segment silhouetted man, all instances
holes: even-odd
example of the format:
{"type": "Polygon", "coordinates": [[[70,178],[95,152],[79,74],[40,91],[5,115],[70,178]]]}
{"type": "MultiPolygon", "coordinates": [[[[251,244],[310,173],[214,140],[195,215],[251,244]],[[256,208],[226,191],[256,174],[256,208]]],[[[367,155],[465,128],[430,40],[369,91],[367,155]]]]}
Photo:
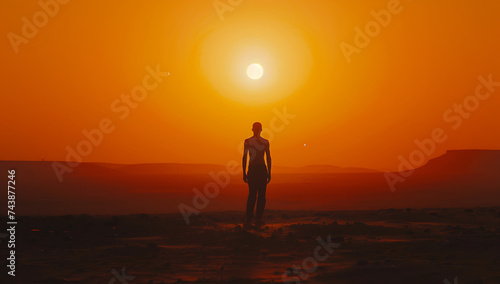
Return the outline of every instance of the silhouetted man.
{"type": "Polygon", "coordinates": [[[253,136],[245,140],[244,144],[243,165],[243,180],[249,185],[249,193],[247,203],[245,228],[250,228],[252,221],[254,208],[257,200],[256,215],[256,228],[261,228],[263,224],[263,216],[266,200],[265,196],[267,184],[271,179],[271,163],[270,146],[269,141],[261,137],[262,125],[258,121],[253,124],[252,130],[254,134],[253,136]],[[247,160],[247,154],[249,154],[248,173],[246,172],[247,160]],[[266,154],[267,168],[264,159],[264,154],[266,154]]]}

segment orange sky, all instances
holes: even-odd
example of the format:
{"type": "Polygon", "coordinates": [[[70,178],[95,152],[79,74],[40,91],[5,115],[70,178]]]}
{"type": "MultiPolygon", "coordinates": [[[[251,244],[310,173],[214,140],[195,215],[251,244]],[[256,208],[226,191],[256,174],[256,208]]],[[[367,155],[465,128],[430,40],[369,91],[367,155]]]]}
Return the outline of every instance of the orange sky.
{"type": "Polygon", "coordinates": [[[95,128],[107,117],[115,128],[82,160],[123,163],[168,162],[225,164],[228,160],[239,159],[238,145],[251,134],[251,123],[260,120],[267,129],[273,121],[275,131],[262,134],[271,139],[273,164],[296,166],[311,164],[327,164],[385,169],[397,169],[399,155],[407,156],[416,148],[414,140],[428,138],[436,127],[442,128],[449,137],[430,157],[442,154],[445,150],[467,148],[500,149],[499,90],[483,101],[455,131],[441,116],[456,103],[462,103],[467,96],[474,95],[479,76],[492,74],[494,81],[500,81],[499,1],[434,1],[428,0],[408,1],[308,1],[220,0],[232,9],[218,14],[213,1],[142,1],[70,1],[44,20],[38,1],[8,1],[0,12],[1,25],[2,98],[0,160],[65,160],[67,146],[74,147],[85,138],[81,131],[95,128]],[[123,118],[110,105],[144,81],[147,65],[155,69],[158,63],[161,72],[171,73],[123,118]],[[341,48],[341,42],[353,45],[357,27],[363,29],[375,17],[369,12],[389,9],[387,5],[400,12],[391,14],[390,22],[371,38],[369,44],[346,60],[341,48]],[[245,74],[247,65],[258,62],[264,67],[264,77],[252,81],[245,74]],[[31,22],[35,14],[42,23],[37,32],[23,36],[23,16],[31,22]],[[296,116],[283,128],[274,111],[284,109],[296,116]],[[23,43],[11,44],[11,32],[24,39],[23,43]]]}

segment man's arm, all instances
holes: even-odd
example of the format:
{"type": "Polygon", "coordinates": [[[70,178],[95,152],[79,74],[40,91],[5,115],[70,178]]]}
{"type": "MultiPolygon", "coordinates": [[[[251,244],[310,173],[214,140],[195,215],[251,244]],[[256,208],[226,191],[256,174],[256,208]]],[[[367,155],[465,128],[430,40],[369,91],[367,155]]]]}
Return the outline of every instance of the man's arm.
{"type": "Polygon", "coordinates": [[[266,150],[266,156],[268,172],[267,183],[269,183],[271,179],[271,164],[272,166],[271,159],[270,148],[270,144],[268,144],[266,150]]]}
{"type": "Polygon", "coordinates": [[[243,175],[243,179],[246,184],[248,182],[246,170],[247,164],[247,160],[248,148],[247,143],[245,140],[244,147],[244,151],[242,161],[243,175]]]}

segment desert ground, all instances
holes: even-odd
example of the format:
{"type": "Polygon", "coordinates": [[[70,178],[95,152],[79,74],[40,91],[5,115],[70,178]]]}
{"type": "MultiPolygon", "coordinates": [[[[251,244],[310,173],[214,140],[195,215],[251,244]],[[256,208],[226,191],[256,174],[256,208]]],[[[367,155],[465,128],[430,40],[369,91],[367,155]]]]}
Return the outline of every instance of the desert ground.
{"type": "Polygon", "coordinates": [[[478,207],[446,209],[388,209],[365,211],[294,211],[266,210],[266,225],[262,231],[243,230],[241,224],[244,219],[243,212],[233,211],[203,213],[191,216],[189,226],[179,213],[150,215],[142,214],[107,216],[100,215],[28,216],[17,218],[22,225],[18,230],[16,283],[218,283],[372,283],[500,283],[500,207],[478,207]]]}

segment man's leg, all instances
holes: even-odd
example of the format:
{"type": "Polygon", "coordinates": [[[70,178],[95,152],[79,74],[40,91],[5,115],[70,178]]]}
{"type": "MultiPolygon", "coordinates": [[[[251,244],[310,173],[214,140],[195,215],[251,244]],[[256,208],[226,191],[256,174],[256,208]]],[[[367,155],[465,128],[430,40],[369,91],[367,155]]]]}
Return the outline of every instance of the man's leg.
{"type": "Polygon", "coordinates": [[[260,183],[258,187],[258,196],[256,212],[256,222],[262,224],[263,222],[263,216],[265,208],[266,200],[266,194],[267,182],[263,182],[265,183],[260,183]]]}
{"type": "Polygon", "coordinates": [[[248,198],[247,200],[246,215],[247,223],[251,223],[251,221],[253,217],[253,213],[255,206],[257,195],[257,188],[255,184],[256,183],[249,180],[248,184],[249,190],[248,198]]]}

